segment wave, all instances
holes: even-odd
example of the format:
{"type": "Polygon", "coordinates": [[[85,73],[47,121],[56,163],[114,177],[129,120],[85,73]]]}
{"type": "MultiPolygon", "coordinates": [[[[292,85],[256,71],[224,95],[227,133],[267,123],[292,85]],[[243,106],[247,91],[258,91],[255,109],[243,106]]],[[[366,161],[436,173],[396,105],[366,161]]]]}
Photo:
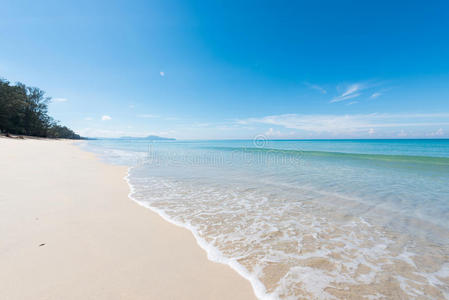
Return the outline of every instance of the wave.
{"type": "Polygon", "coordinates": [[[135,186],[130,181],[132,167],[128,167],[127,175],[123,178],[128,184],[130,191],[127,197],[139,205],[152,211],[157,214],[166,221],[176,226],[186,229],[192,233],[198,246],[207,253],[207,257],[210,261],[227,265],[245,279],[249,281],[256,297],[262,300],[276,300],[276,298],[271,295],[267,294],[265,287],[261,281],[257,277],[253,275],[242,265],[238,263],[237,259],[227,257],[216,247],[207,242],[200,234],[196,228],[189,224],[178,221],[168,215],[163,209],[159,209],[147,203],[140,201],[134,197],[136,190],[135,186]]]}
{"type": "Polygon", "coordinates": [[[352,153],[338,152],[316,151],[297,150],[287,149],[266,148],[248,147],[202,147],[206,149],[228,151],[234,151],[252,153],[257,153],[278,154],[305,157],[316,157],[353,159],[377,161],[385,162],[398,163],[423,164],[449,167],[449,157],[414,156],[408,155],[373,154],[352,153]]]}
{"type": "Polygon", "coordinates": [[[152,210],[168,221],[192,232],[199,246],[206,251],[210,260],[228,265],[250,282],[258,299],[325,299],[348,298],[362,295],[373,298],[396,294],[401,298],[413,298],[428,292],[429,299],[445,298],[448,292],[445,282],[449,269],[447,262],[447,248],[431,243],[426,239],[413,239],[406,233],[396,232],[358,216],[350,216],[346,210],[341,211],[316,200],[322,198],[308,192],[292,198],[269,189],[258,189],[245,184],[239,185],[221,183],[217,184],[208,181],[152,176],[144,169],[130,168],[126,178],[131,190],[129,197],[140,205],[152,210]],[[394,281],[394,285],[387,284],[394,281]]]}
{"type": "Polygon", "coordinates": [[[154,152],[134,151],[143,147],[95,150],[101,155],[130,166],[126,179],[130,188],[129,198],[142,206],[155,212],[168,222],[190,230],[200,247],[206,251],[210,260],[228,265],[249,281],[258,299],[330,299],[363,296],[373,298],[395,294],[403,298],[449,299],[449,274],[447,233],[446,223],[449,167],[449,157],[398,155],[394,152],[378,154],[336,152],[337,148],[326,151],[305,151],[298,149],[245,147],[240,145],[205,145],[192,147],[178,144],[178,147],[160,147],[154,152]]]}

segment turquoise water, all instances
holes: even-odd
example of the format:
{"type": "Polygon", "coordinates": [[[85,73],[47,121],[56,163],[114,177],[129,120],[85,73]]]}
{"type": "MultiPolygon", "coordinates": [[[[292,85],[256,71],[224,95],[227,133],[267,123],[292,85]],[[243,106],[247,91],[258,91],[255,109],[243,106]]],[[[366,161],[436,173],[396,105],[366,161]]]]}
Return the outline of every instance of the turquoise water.
{"type": "Polygon", "coordinates": [[[154,142],[137,139],[109,139],[88,141],[84,147],[99,154],[108,161],[132,166],[128,180],[133,189],[132,198],[141,204],[156,211],[168,220],[191,230],[211,259],[228,264],[251,282],[258,297],[269,299],[334,299],[349,298],[355,295],[369,299],[405,299],[409,298],[448,299],[449,292],[449,140],[296,140],[280,141],[259,139],[254,140],[210,141],[166,141],[154,142]]]}
{"type": "Polygon", "coordinates": [[[401,155],[436,157],[449,157],[449,139],[408,139],[358,140],[260,140],[207,140],[203,141],[199,140],[191,141],[150,141],[143,139],[100,139],[98,140],[90,140],[89,144],[117,149],[143,151],[146,151],[149,144],[168,145],[191,148],[202,147],[244,147],[248,148],[255,147],[257,143],[261,142],[263,148],[289,149],[292,150],[313,151],[370,154],[401,155]]]}

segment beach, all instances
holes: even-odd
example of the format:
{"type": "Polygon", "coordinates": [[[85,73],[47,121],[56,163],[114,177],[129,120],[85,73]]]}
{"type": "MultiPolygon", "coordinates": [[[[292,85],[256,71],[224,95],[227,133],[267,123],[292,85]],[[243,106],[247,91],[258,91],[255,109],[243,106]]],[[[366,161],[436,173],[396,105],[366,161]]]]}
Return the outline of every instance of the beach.
{"type": "Polygon", "coordinates": [[[191,232],[167,222],[155,213],[140,206],[128,198],[129,187],[124,178],[127,174],[127,167],[103,163],[93,154],[79,149],[72,141],[58,140],[28,139],[22,140],[0,138],[0,237],[0,299],[255,299],[251,284],[228,266],[208,261],[206,253],[197,244],[191,232]]]}
{"type": "Polygon", "coordinates": [[[190,230],[211,260],[225,263],[251,282],[256,296],[265,299],[448,299],[449,273],[449,233],[447,225],[447,203],[449,172],[449,142],[444,140],[269,140],[259,143],[249,140],[199,140],[154,141],[144,138],[106,138],[83,142],[79,146],[110,163],[130,166],[127,179],[132,191],[129,197],[140,205],[158,213],[166,220],[190,230]]]}

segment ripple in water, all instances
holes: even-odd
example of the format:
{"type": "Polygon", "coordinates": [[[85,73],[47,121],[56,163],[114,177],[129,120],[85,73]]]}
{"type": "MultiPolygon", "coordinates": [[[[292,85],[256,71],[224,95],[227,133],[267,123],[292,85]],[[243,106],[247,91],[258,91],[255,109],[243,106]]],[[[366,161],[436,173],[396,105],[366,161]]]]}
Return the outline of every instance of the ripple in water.
{"type": "Polygon", "coordinates": [[[139,203],[154,210],[170,221],[190,229],[212,260],[228,264],[251,281],[257,296],[262,299],[449,299],[449,144],[449,140],[309,141],[271,141],[270,148],[254,148],[252,141],[207,141],[149,144],[143,140],[118,140],[89,141],[87,147],[100,154],[108,161],[137,166],[130,169],[128,180],[132,188],[132,198],[139,203]]]}
{"type": "MultiPolygon", "coordinates": [[[[229,184],[197,179],[150,176],[139,168],[131,170],[129,181],[134,190],[133,199],[162,213],[174,222],[183,224],[195,232],[203,242],[220,254],[221,260],[238,266],[252,283],[259,298],[271,299],[447,299],[449,294],[449,250],[447,246],[425,238],[388,230],[386,226],[375,225],[369,220],[347,213],[348,209],[338,209],[339,205],[327,205],[339,200],[334,197],[308,189],[295,188],[253,187],[243,184],[229,184]]],[[[444,238],[448,238],[446,230],[442,230],[444,238]]]]}

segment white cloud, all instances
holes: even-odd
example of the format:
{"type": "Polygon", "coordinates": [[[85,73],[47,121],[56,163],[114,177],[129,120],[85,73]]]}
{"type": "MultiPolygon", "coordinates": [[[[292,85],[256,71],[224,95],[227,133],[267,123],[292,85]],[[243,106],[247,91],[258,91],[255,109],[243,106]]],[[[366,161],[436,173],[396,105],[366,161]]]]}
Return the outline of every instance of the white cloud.
{"type": "Polygon", "coordinates": [[[318,85],[309,83],[308,82],[304,82],[305,86],[306,85],[312,89],[316,90],[323,94],[326,94],[327,93],[326,89],[325,89],[322,87],[318,85]]]}
{"type": "Polygon", "coordinates": [[[211,127],[211,124],[210,123],[200,122],[194,122],[191,126],[194,128],[198,127],[203,128],[211,127]]]}
{"type": "Polygon", "coordinates": [[[374,93],[369,97],[373,99],[377,98],[383,94],[379,92],[376,92],[374,93]]]}
{"type": "Polygon", "coordinates": [[[85,121],[90,121],[94,119],[91,117],[87,117],[83,119],[87,120],[85,121]]]}
{"type": "Polygon", "coordinates": [[[141,114],[137,115],[137,117],[142,118],[158,118],[158,117],[157,115],[147,114],[141,114]]]}
{"type": "Polygon", "coordinates": [[[282,135],[280,131],[278,130],[274,130],[273,128],[269,128],[269,130],[265,132],[265,135],[268,137],[278,137],[282,135]]]}
{"type": "Polygon", "coordinates": [[[396,135],[399,137],[405,137],[409,135],[403,130],[403,129],[396,135]]]}
{"type": "Polygon", "coordinates": [[[123,136],[128,136],[143,137],[148,135],[148,134],[140,132],[132,132],[120,130],[110,130],[94,128],[83,128],[85,129],[80,129],[75,132],[79,133],[81,136],[90,137],[98,137],[111,138],[115,138],[123,136]]]}
{"type": "Polygon", "coordinates": [[[52,98],[51,102],[52,101],[54,103],[59,103],[66,102],[69,100],[66,98],[52,98]]]}
{"type": "Polygon", "coordinates": [[[171,121],[179,120],[179,118],[175,117],[165,117],[164,120],[171,121]]]}
{"type": "Polygon", "coordinates": [[[341,134],[360,133],[383,128],[388,128],[438,126],[449,126],[449,113],[429,114],[380,114],[375,113],[371,114],[339,115],[307,115],[289,114],[268,116],[260,118],[253,118],[237,121],[237,123],[244,125],[257,123],[271,125],[282,126],[286,128],[299,130],[304,132],[319,133],[341,134]]]}
{"type": "Polygon", "coordinates": [[[346,105],[350,106],[351,105],[357,104],[359,102],[357,101],[353,101],[346,104],[346,105]]]}
{"type": "Polygon", "coordinates": [[[341,96],[344,97],[348,96],[355,93],[356,92],[361,89],[361,85],[359,84],[354,84],[350,86],[347,89],[341,96]]]}
{"type": "Polygon", "coordinates": [[[165,76],[165,72],[161,71],[159,72],[161,73],[159,73],[161,77],[164,77],[165,76]]]}
{"type": "Polygon", "coordinates": [[[433,132],[432,132],[427,136],[438,137],[443,136],[444,134],[444,130],[441,128],[440,127],[437,131],[433,132]]]}
{"type": "Polygon", "coordinates": [[[338,102],[346,100],[357,97],[361,95],[361,94],[358,92],[364,88],[365,87],[361,84],[353,84],[349,86],[348,86],[346,90],[339,96],[334,98],[329,102],[331,103],[338,102]]]}
{"type": "Polygon", "coordinates": [[[376,131],[372,128],[371,127],[368,131],[369,136],[370,135],[373,135],[375,132],[376,131]]]}
{"type": "MultiPolygon", "coordinates": [[[[124,136],[141,137],[145,137],[150,135],[163,136],[172,137],[176,132],[172,130],[155,132],[144,132],[140,131],[122,130],[116,130],[112,129],[110,130],[106,129],[92,128],[85,128],[76,130],[76,132],[85,137],[91,137],[116,138],[124,136]]],[[[131,127],[127,129],[132,129],[131,127]]]]}
{"type": "Polygon", "coordinates": [[[103,115],[101,118],[102,121],[107,121],[113,119],[111,117],[107,115],[103,115]]]}

